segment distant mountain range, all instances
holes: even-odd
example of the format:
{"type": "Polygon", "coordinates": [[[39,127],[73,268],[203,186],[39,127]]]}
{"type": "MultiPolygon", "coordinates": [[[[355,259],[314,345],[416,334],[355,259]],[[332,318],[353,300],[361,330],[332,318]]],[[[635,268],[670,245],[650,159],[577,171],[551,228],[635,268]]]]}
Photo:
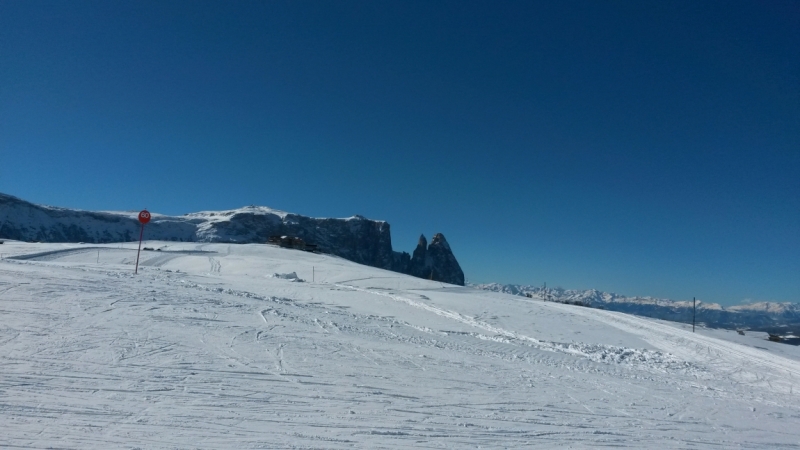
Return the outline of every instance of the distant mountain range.
{"type": "MultiPolygon", "coordinates": [[[[647,297],[631,297],[595,290],[569,290],[561,288],[546,288],[538,286],[494,283],[484,284],[467,284],[474,288],[522,296],[529,296],[534,299],[571,304],[627,313],[654,318],[686,323],[692,323],[692,301],[676,301],[647,297]]],[[[728,307],[724,307],[716,303],[697,301],[696,322],[712,328],[744,329],[783,334],[793,333],[800,337],[800,303],[759,302],[728,307]]]]}
{"type": "MultiPolygon", "coordinates": [[[[319,251],[335,255],[359,263],[442,282],[464,285],[464,274],[444,236],[440,233],[435,234],[430,243],[422,235],[413,254],[393,251],[389,223],[370,219],[357,215],[347,218],[313,218],[257,206],[250,206],[232,210],[196,212],[179,216],[154,214],[145,231],[145,239],[189,242],[266,243],[271,235],[298,237],[309,243],[316,244],[319,251]]],[[[116,212],[87,211],[34,204],[6,194],[0,194],[0,238],[24,241],[105,243],[137,241],[139,234],[138,211],[116,212]]]]}

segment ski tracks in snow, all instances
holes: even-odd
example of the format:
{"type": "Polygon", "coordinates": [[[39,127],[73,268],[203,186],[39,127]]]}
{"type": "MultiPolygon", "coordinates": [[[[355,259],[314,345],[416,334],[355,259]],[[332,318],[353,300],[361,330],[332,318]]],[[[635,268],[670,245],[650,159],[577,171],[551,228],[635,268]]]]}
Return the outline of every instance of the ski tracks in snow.
{"type": "MultiPolygon", "coordinates": [[[[713,390],[695,390],[690,385],[703,383],[688,370],[671,371],[670,361],[698,361],[707,365],[709,348],[716,354],[712,370],[732,369],[730,351],[695,341],[649,320],[619,323],[668,353],[594,344],[548,342],[525,326],[507,325],[491,316],[469,317],[460,306],[443,307],[435,295],[416,297],[413,278],[407,288],[359,288],[347,285],[296,283],[270,279],[241,281],[233,264],[218,276],[207,276],[207,254],[185,254],[196,274],[147,268],[136,277],[126,271],[14,261],[0,267],[0,309],[7,318],[0,327],[0,422],[8,425],[0,435],[0,447],[129,448],[539,448],[569,447],[680,448],[798,448],[798,413],[794,397],[751,409],[750,386],[731,387],[726,399],[713,390]],[[390,315],[395,310],[412,323],[390,315]],[[695,349],[679,353],[684,343],[695,349]]],[[[547,304],[600,321],[612,319],[601,311],[547,304]]],[[[354,278],[369,279],[374,269],[353,265],[354,278]]],[[[484,300],[478,293],[464,297],[474,307],[484,300]]]]}
{"type": "Polygon", "coordinates": [[[219,274],[221,271],[221,263],[214,257],[210,256],[208,257],[210,264],[210,269],[211,273],[219,274]]]}
{"type": "Polygon", "coordinates": [[[780,395],[800,395],[800,363],[765,351],[691,332],[650,319],[642,318],[632,315],[595,309],[577,308],[567,305],[548,303],[549,306],[594,319],[612,326],[618,329],[638,336],[655,347],[687,361],[706,366],[713,370],[706,375],[714,377],[714,373],[722,373],[739,383],[762,387],[780,395]]]}
{"type": "Polygon", "coordinates": [[[563,353],[586,358],[592,361],[601,363],[624,364],[647,370],[668,371],[696,372],[702,370],[695,365],[682,360],[669,353],[649,350],[598,344],[572,343],[551,342],[538,339],[510,330],[495,326],[484,321],[399,295],[376,291],[343,284],[336,284],[339,287],[389,298],[432,313],[439,316],[486,331],[494,335],[489,336],[478,333],[469,333],[478,339],[508,343],[516,343],[546,351],[563,353]]]}

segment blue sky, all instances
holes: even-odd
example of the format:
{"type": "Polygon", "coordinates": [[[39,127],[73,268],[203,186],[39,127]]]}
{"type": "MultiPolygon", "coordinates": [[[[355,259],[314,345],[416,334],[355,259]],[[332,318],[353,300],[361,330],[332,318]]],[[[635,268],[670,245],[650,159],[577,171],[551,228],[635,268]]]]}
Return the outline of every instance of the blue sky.
{"type": "Polygon", "coordinates": [[[619,293],[738,304],[744,300],[800,301],[800,3],[793,1],[734,1],[482,2],[466,1],[104,2],[0,1],[0,191],[34,202],[83,209],[141,209],[173,214],[257,204],[316,217],[362,215],[391,222],[394,248],[411,252],[420,234],[445,233],[470,282],[497,281],[607,290],[619,293]]]}

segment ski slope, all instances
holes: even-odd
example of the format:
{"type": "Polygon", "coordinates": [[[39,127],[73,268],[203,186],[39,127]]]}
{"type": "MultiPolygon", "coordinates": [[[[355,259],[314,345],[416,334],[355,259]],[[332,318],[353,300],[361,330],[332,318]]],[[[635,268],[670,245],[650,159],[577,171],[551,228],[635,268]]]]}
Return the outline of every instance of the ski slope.
{"type": "Polygon", "coordinates": [[[800,448],[800,348],[766,341],[765,335],[701,329],[696,334],[684,325],[432,282],[349,262],[340,258],[256,244],[243,245],[149,242],[145,245],[162,251],[142,251],[139,274],[134,276],[135,244],[32,244],[6,241],[0,248],[0,424],[0,448],[458,448],[800,448]]]}

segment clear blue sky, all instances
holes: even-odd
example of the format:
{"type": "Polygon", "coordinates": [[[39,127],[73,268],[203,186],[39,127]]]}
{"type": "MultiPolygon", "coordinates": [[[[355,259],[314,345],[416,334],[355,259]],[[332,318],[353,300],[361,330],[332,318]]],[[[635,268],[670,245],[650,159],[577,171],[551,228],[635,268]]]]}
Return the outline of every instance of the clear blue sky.
{"type": "Polygon", "coordinates": [[[125,210],[146,207],[159,213],[176,214],[257,204],[316,217],[362,215],[391,222],[395,249],[412,251],[420,233],[444,232],[471,282],[497,281],[607,290],[619,293],[738,304],[744,300],[800,301],[800,1],[482,1],[300,1],[214,2],[22,1],[0,0],[0,191],[34,202],[83,209],[125,210]]]}

